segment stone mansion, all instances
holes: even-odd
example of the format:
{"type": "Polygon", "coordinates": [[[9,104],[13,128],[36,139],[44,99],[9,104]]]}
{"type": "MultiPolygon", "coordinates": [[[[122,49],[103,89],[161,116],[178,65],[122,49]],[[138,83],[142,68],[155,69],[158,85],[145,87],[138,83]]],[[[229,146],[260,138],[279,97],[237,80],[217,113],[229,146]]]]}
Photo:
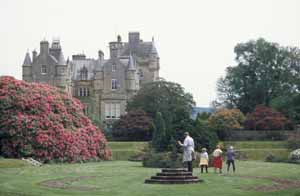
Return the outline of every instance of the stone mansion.
{"type": "Polygon", "coordinates": [[[53,40],[50,47],[48,41],[44,40],[40,42],[40,52],[33,51],[32,56],[27,52],[22,66],[23,80],[30,82],[37,82],[46,83],[60,88],[75,97],[81,100],[85,105],[85,112],[90,118],[104,122],[109,124],[122,115],[125,114],[127,101],[132,98],[143,84],[158,80],[160,67],[159,62],[159,57],[153,40],[148,42],[141,41],[139,32],[129,32],[128,42],[123,42],[120,35],[117,40],[109,43],[110,55],[106,60],[104,53],[99,49],[97,59],[88,58],[83,54],[78,54],[72,55],[72,60],[65,60],[60,42],[59,40],[53,40]]]}

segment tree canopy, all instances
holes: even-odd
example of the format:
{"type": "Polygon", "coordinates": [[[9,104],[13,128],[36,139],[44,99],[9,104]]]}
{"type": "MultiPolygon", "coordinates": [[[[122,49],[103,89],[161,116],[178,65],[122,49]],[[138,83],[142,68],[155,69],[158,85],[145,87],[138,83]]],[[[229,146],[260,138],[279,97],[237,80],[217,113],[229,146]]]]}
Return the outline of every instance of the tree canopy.
{"type": "Polygon", "coordinates": [[[153,126],[152,119],[142,110],[130,110],[126,115],[122,115],[120,119],[113,125],[112,135],[115,140],[132,141],[147,141],[151,140],[152,136],[153,126]]]}
{"type": "Polygon", "coordinates": [[[195,103],[191,94],[185,92],[183,87],[179,84],[167,81],[161,80],[159,81],[153,82],[145,84],[139,91],[136,96],[134,96],[132,100],[128,102],[127,109],[129,111],[135,109],[141,109],[151,116],[153,120],[157,112],[160,112],[166,124],[166,128],[169,129],[176,127],[180,122],[190,118],[191,111],[195,103]]]}
{"type": "MultiPolygon", "coordinates": [[[[191,94],[185,92],[183,87],[179,84],[167,81],[161,80],[159,81],[153,82],[145,84],[133,98],[132,100],[128,102],[127,109],[129,111],[139,109],[141,109],[154,119],[158,119],[157,114],[161,115],[163,120],[166,131],[165,137],[164,141],[170,142],[172,137],[179,140],[179,134],[181,138],[183,136],[180,134],[193,128],[190,118],[191,112],[193,107],[195,103],[191,94]]],[[[158,126],[161,127],[161,125],[157,125],[154,120],[154,126],[158,126]]],[[[168,147],[168,144],[165,146],[168,147]]]]}
{"type": "Polygon", "coordinates": [[[296,93],[299,92],[300,73],[300,51],[298,48],[290,47],[283,47],[275,43],[269,42],[261,38],[257,40],[244,43],[237,44],[234,50],[236,57],[237,66],[227,66],[225,77],[220,78],[217,83],[217,88],[218,96],[217,103],[229,108],[238,108],[245,113],[252,112],[256,105],[264,105],[269,106],[272,100],[283,95],[296,93]]]}

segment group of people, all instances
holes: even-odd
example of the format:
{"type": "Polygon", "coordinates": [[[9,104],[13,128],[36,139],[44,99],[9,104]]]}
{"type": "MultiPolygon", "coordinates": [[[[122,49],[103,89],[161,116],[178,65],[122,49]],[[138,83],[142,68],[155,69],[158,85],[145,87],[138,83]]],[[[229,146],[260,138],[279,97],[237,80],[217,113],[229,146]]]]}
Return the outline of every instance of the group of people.
{"type": "MultiPolygon", "coordinates": [[[[183,162],[186,163],[189,172],[193,172],[192,161],[195,160],[194,141],[192,137],[190,137],[188,132],[185,132],[185,136],[184,143],[179,142],[178,140],[178,144],[183,147],[183,162]]],[[[221,173],[222,173],[223,160],[222,158],[223,152],[221,149],[220,145],[217,145],[216,149],[214,150],[212,155],[213,157],[213,162],[212,164],[214,168],[214,172],[216,173],[218,168],[220,174],[221,173]]],[[[208,172],[209,160],[209,156],[206,148],[202,148],[200,155],[200,161],[199,166],[201,169],[201,173],[203,173],[204,168],[207,174],[208,172]]],[[[227,161],[227,172],[229,172],[231,164],[232,166],[233,172],[235,172],[235,154],[233,146],[230,146],[227,151],[226,153],[227,161]]]]}

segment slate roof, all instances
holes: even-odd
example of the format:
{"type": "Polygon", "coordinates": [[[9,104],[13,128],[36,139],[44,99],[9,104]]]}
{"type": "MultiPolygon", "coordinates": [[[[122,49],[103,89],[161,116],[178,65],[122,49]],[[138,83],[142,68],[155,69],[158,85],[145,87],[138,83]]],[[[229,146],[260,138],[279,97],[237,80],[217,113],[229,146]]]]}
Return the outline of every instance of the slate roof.
{"type": "Polygon", "coordinates": [[[140,42],[139,44],[135,45],[131,45],[128,43],[124,43],[124,48],[122,54],[122,56],[130,56],[130,54],[133,54],[139,57],[149,57],[151,53],[152,55],[154,51],[157,55],[157,51],[154,44],[151,42],[140,42]]]}
{"type": "Polygon", "coordinates": [[[95,73],[94,71],[99,69],[98,61],[96,60],[87,58],[87,59],[74,60],[71,62],[72,70],[72,79],[75,80],[80,80],[80,70],[85,66],[87,68],[88,72],[88,80],[90,80],[94,79],[95,73]]]}
{"type": "Polygon", "coordinates": [[[129,59],[128,62],[128,70],[132,70],[132,71],[136,70],[135,61],[132,56],[131,54],[128,59],[129,59]]]}
{"type": "Polygon", "coordinates": [[[23,66],[30,66],[32,62],[30,56],[29,52],[27,52],[25,56],[24,63],[23,61],[23,66]]]}
{"type": "Polygon", "coordinates": [[[59,55],[58,61],[58,65],[66,65],[66,63],[62,50],[59,55]]]}

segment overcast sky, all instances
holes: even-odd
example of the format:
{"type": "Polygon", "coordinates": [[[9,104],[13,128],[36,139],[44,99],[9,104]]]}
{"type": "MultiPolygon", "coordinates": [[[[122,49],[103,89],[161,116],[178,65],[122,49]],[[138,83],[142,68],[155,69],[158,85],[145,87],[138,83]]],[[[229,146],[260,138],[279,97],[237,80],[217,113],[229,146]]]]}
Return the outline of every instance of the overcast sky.
{"type": "Polygon", "coordinates": [[[109,56],[108,49],[108,43],[115,40],[119,33],[124,41],[128,41],[128,31],[140,31],[141,39],[149,42],[154,35],[156,44],[161,60],[160,76],[168,80],[181,84],[188,92],[192,93],[198,106],[209,106],[210,102],[216,98],[216,82],[218,78],[224,75],[225,68],[230,65],[235,65],[233,49],[236,44],[261,37],[273,42],[277,42],[282,45],[300,46],[300,1],[296,0],[184,0],[86,0],[79,1],[69,0],[0,0],[0,75],[11,75],[19,79],[23,78],[21,66],[27,50],[31,51],[36,48],[39,52],[39,42],[45,38],[51,42],[53,37],[60,37],[65,57],[84,52],[89,57],[96,58],[98,49],[102,49],[107,57],[109,56]]]}

